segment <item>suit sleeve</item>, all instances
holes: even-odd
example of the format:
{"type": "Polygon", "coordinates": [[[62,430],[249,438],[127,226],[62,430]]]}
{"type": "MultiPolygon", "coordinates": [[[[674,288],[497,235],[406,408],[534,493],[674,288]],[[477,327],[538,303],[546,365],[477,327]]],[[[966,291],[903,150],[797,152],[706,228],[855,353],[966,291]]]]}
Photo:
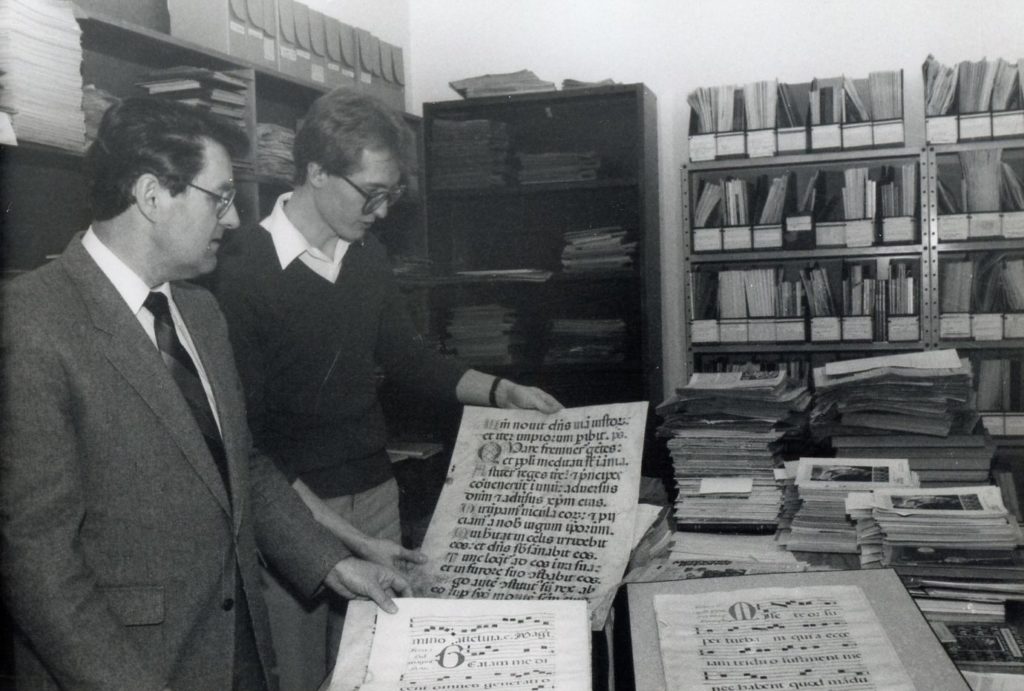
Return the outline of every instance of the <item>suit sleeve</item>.
{"type": "Polygon", "coordinates": [[[62,687],[98,691],[139,691],[163,689],[167,681],[156,678],[130,640],[99,587],[82,551],[78,533],[86,515],[73,412],[74,402],[62,359],[48,336],[28,319],[6,313],[0,354],[3,364],[3,397],[0,436],[0,573],[5,601],[13,618],[31,642],[37,654],[62,687]]]}

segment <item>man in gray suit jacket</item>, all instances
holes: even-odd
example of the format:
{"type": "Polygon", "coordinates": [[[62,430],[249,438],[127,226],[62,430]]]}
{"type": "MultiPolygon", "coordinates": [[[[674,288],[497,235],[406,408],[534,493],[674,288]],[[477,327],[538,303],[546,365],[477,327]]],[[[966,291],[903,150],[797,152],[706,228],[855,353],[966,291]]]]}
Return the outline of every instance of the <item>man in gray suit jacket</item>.
{"type": "Polygon", "coordinates": [[[347,597],[366,596],[393,610],[390,594],[408,592],[407,582],[394,570],[358,558],[316,521],[271,462],[252,450],[241,391],[223,317],[207,291],[182,281],[212,270],[224,230],[238,225],[230,156],[247,144],[238,129],[186,106],[147,99],[129,99],[106,113],[88,159],[93,169],[93,225],[55,261],[12,282],[4,297],[2,344],[4,397],[0,433],[0,572],[3,595],[20,635],[15,668],[20,688],[248,691],[274,688],[266,611],[260,595],[258,560],[269,560],[302,593],[311,595],[325,584],[347,597]]]}

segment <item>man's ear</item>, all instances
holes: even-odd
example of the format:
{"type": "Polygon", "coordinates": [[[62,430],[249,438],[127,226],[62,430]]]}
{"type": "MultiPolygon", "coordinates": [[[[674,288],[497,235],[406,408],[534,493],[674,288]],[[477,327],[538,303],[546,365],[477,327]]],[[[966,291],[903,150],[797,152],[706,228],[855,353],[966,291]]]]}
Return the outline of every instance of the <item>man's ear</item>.
{"type": "Polygon", "coordinates": [[[149,221],[153,222],[160,217],[165,199],[169,196],[167,191],[156,176],[150,173],[144,173],[137,178],[132,188],[135,205],[139,210],[149,221]]]}
{"type": "Polygon", "coordinates": [[[315,187],[321,187],[327,182],[328,174],[319,163],[313,162],[308,162],[306,170],[306,179],[315,187]]]}

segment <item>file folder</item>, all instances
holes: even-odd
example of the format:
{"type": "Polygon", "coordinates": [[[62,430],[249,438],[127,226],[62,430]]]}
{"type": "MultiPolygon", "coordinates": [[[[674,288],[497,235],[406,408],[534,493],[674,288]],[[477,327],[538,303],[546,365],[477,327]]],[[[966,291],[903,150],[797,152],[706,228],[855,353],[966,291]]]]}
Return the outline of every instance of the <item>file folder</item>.
{"type": "Polygon", "coordinates": [[[382,40],[379,43],[380,47],[382,99],[391,107],[400,111],[404,111],[404,89],[396,80],[394,66],[394,52],[396,47],[382,40]]]}
{"type": "Polygon", "coordinates": [[[309,9],[309,26],[311,53],[311,80],[317,83],[328,87],[326,73],[326,19],[324,14],[316,10],[309,9]]]}
{"type": "Polygon", "coordinates": [[[379,46],[374,45],[369,31],[359,28],[355,29],[358,47],[358,85],[365,91],[372,93],[376,87],[376,78],[374,68],[375,59],[379,60],[379,46]],[[378,57],[374,58],[374,50],[375,46],[378,57]]]}
{"type": "Polygon", "coordinates": [[[294,16],[294,0],[277,0],[278,10],[278,70],[286,75],[297,77],[303,77],[299,66],[297,50],[298,46],[296,38],[296,28],[294,16]]]}
{"type": "Polygon", "coordinates": [[[263,0],[233,0],[212,6],[203,0],[167,0],[171,35],[244,60],[261,64],[263,59],[263,0]]]}
{"type": "Polygon", "coordinates": [[[347,83],[356,86],[361,82],[358,40],[357,30],[352,26],[340,21],[339,28],[341,51],[341,72],[347,83]]]}
{"type": "Polygon", "coordinates": [[[296,47],[299,77],[312,81],[312,51],[310,25],[310,8],[304,3],[296,0],[293,5],[293,14],[295,25],[296,47]]]}
{"type": "Polygon", "coordinates": [[[340,23],[337,19],[324,15],[325,50],[325,82],[328,87],[335,88],[351,82],[343,76],[341,65],[340,23]]]}
{"type": "Polygon", "coordinates": [[[263,42],[262,59],[262,63],[266,66],[271,66],[277,69],[278,32],[277,17],[277,0],[263,0],[262,15],[263,42]]]}

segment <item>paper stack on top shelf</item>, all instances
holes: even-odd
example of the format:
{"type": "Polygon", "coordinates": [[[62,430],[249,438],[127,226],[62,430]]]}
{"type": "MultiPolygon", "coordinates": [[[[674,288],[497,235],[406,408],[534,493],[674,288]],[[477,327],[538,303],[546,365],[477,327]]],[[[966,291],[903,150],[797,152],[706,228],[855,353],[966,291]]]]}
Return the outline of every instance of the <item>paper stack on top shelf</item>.
{"type": "Polygon", "coordinates": [[[210,111],[244,126],[247,100],[246,92],[249,86],[248,80],[220,71],[184,65],[152,71],[141,81],[136,84],[150,95],[174,100],[210,111]]]}
{"type": "Polygon", "coordinates": [[[82,152],[85,142],[85,127],[82,106],[82,93],[80,28],[73,15],[71,3],[58,0],[0,0],[0,68],[5,74],[1,77],[4,87],[0,92],[0,109],[12,112],[12,124],[19,141],[43,144],[74,152],[82,152]]]}
{"type": "Polygon", "coordinates": [[[632,266],[637,244],[636,240],[631,240],[628,232],[620,226],[606,226],[565,232],[562,237],[565,243],[561,256],[563,271],[567,273],[580,273],[592,271],[625,270],[632,266]]]}
{"type": "Polygon", "coordinates": [[[810,404],[810,395],[806,388],[787,379],[784,372],[695,373],[688,384],[659,406],[657,412],[665,419],[658,431],[660,436],[669,437],[667,445],[672,456],[678,493],[675,510],[677,526],[685,530],[731,530],[743,532],[769,532],[776,529],[782,496],[780,485],[775,476],[775,468],[781,464],[782,439],[788,435],[801,435],[805,428],[805,412],[810,404]]]}
{"type": "Polygon", "coordinates": [[[987,481],[994,448],[987,441],[973,402],[970,367],[952,349],[832,362],[814,369],[816,396],[811,418],[811,431],[816,440],[830,440],[841,455],[864,458],[881,457],[906,457],[910,462],[910,469],[919,475],[923,487],[987,481]]]}

